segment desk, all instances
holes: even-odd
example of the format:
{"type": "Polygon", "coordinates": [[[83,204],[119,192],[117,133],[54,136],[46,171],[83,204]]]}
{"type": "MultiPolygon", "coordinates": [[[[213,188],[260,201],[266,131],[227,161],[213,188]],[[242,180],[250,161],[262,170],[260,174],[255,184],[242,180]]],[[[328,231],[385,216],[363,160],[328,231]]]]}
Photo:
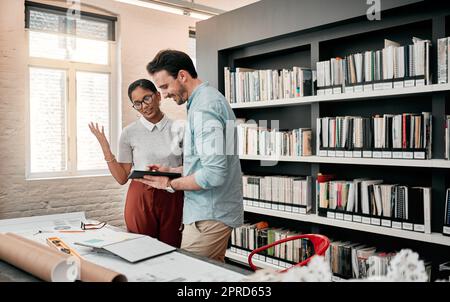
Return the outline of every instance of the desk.
{"type": "MultiPolygon", "coordinates": [[[[213,276],[223,274],[228,277],[224,280],[240,278],[236,273],[243,275],[250,275],[252,272],[235,266],[192,254],[178,248],[177,250],[169,254],[159,256],[148,260],[154,266],[148,266],[144,263],[140,268],[143,276],[137,276],[140,277],[151,276],[148,278],[142,278],[146,281],[159,280],[177,280],[179,274],[180,281],[190,280],[190,272],[193,272],[192,278],[196,279],[194,267],[199,269],[203,277],[196,280],[206,281],[213,276]],[[184,267],[184,277],[179,269],[184,267]],[[217,271],[214,267],[214,264],[218,266],[217,271]],[[186,265],[180,267],[178,263],[186,265]],[[160,274],[157,273],[159,267],[160,274]],[[167,264],[167,271],[165,269],[167,264]],[[152,268],[156,269],[151,271],[152,268]]],[[[84,220],[84,213],[66,214],[52,215],[28,218],[22,218],[8,221],[8,220],[0,221],[0,231],[4,232],[19,229],[25,233],[36,233],[35,228],[42,229],[48,229],[53,225],[69,224],[80,225],[79,220],[84,220]]],[[[0,260],[0,281],[41,281],[35,277],[0,260]]],[[[93,253],[94,259],[101,262],[106,264],[98,263],[106,267],[111,264],[111,259],[106,256],[93,253]]],[[[124,260],[117,266],[129,272],[130,270],[134,272],[135,268],[129,263],[124,260]]],[[[122,231],[124,230],[112,227],[113,231],[122,231]]],[[[125,273],[118,269],[110,268],[120,273],[125,273]]],[[[134,280],[143,280],[134,276],[134,280]]],[[[141,261],[146,262],[147,260],[141,261]]]]}
{"type": "MultiPolygon", "coordinates": [[[[7,263],[0,260],[0,282],[40,282],[41,280],[7,263]]],[[[246,270],[229,264],[223,263],[210,259],[203,257],[197,256],[180,249],[176,251],[176,252],[210,263],[232,271],[246,275],[252,274],[252,271],[246,270]]]]}

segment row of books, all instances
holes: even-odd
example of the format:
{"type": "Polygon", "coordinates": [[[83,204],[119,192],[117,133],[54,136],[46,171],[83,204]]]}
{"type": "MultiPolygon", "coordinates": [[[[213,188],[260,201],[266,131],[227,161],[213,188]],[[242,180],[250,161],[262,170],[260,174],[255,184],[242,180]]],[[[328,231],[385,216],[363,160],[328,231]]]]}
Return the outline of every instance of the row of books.
{"type": "Polygon", "coordinates": [[[240,124],[237,126],[238,140],[238,151],[240,155],[282,156],[308,156],[312,155],[311,142],[312,134],[312,130],[308,128],[303,128],[291,130],[282,130],[259,127],[255,124],[240,124]]]}
{"type": "Polygon", "coordinates": [[[438,53],[438,84],[442,84],[449,83],[450,79],[450,70],[449,66],[450,62],[450,38],[448,37],[444,38],[438,39],[437,43],[438,53]]]}
{"type": "Polygon", "coordinates": [[[380,153],[383,151],[390,151],[392,158],[403,158],[403,152],[411,152],[411,157],[423,159],[432,157],[431,151],[432,141],[432,116],[430,112],[423,112],[419,114],[410,113],[377,115],[369,118],[363,117],[351,116],[326,117],[317,119],[317,139],[319,154],[321,156],[330,156],[327,151],[377,151],[380,153]],[[395,157],[394,153],[399,153],[395,157]]]}
{"type": "Polygon", "coordinates": [[[292,69],[272,70],[258,70],[247,68],[237,68],[233,71],[228,67],[224,67],[225,98],[231,103],[238,103],[258,101],[264,101],[278,99],[283,99],[307,96],[313,95],[313,72],[310,68],[294,67],[292,69]]]}
{"type": "Polygon", "coordinates": [[[382,180],[357,179],[349,181],[343,180],[334,180],[334,176],[330,175],[318,175],[316,182],[316,197],[319,215],[337,219],[337,214],[345,220],[345,214],[351,215],[353,221],[363,222],[395,228],[427,233],[431,233],[431,188],[425,187],[411,187],[394,184],[384,184],[382,180]]]}
{"type": "Polygon", "coordinates": [[[389,40],[385,40],[385,48],[381,50],[367,51],[363,53],[352,54],[342,58],[341,57],[333,58],[327,61],[317,62],[317,81],[318,95],[325,94],[348,92],[343,87],[355,87],[354,92],[361,92],[367,90],[375,90],[411,86],[425,85],[430,84],[429,60],[431,41],[413,38],[413,45],[402,46],[398,43],[389,40]],[[363,87],[367,85],[370,87],[363,87]]]}
{"type": "Polygon", "coordinates": [[[252,205],[254,205],[262,203],[269,206],[276,205],[277,210],[282,208],[294,212],[307,214],[306,213],[310,212],[312,206],[311,203],[312,178],[310,176],[302,177],[276,176],[257,176],[243,175],[243,196],[245,200],[250,201],[252,205]]]}
{"type": "MultiPolygon", "coordinates": [[[[389,266],[391,260],[396,254],[396,252],[379,250],[375,247],[368,245],[346,241],[333,241],[330,243],[329,254],[331,269],[333,274],[345,279],[355,278],[358,279],[362,279],[387,275],[389,266]]],[[[425,269],[428,276],[428,281],[432,280],[431,279],[432,263],[428,261],[424,261],[425,269]]]]}
{"type": "MultiPolygon", "coordinates": [[[[330,238],[330,246],[325,255],[325,260],[329,264],[333,274],[342,278],[347,279],[353,278],[360,279],[386,275],[390,260],[395,256],[395,252],[386,252],[369,245],[344,241],[334,240],[330,238]]],[[[247,256],[254,250],[258,248],[272,243],[276,241],[301,234],[300,232],[292,231],[288,229],[269,227],[268,223],[263,221],[256,223],[246,223],[242,226],[234,229],[231,235],[231,252],[242,255],[247,256]]],[[[314,248],[311,242],[307,239],[300,239],[285,242],[274,246],[253,256],[253,260],[257,260],[283,268],[288,268],[314,255],[314,248]]],[[[429,278],[431,273],[431,262],[425,263],[429,278]]]]}
{"type": "MultiPolygon", "coordinates": [[[[240,227],[233,229],[231,236],[231,246],[250,251],[255,249],[272,243],[279,240],[298,235],[301,234],[282,228],[270,228],[266,222],[259,222],[254,224],[246,223],[240,227]]],[[[258,255],[255,255],[255,259],[262,260],[264,259],[266,262],[274,264],[278,266],[287,267],[300,262],[308,258],[314,254],[314,249],[312,243],[306,239],[300,239],[286,242],[267,249],[258,255]],[[283,264],[279,264],[281,260],[283,264]]],[[[233,249],[232,247],[232,252],[237,252],[233,249]]]]}

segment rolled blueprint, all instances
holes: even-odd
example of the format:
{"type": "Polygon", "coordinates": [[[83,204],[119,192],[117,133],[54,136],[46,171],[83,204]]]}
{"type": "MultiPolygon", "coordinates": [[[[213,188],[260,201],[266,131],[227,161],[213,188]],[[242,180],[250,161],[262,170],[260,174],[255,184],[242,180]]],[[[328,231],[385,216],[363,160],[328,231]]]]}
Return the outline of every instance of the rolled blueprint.
{"type": "MultiPolygon", "coordinates": [[[[79,267],[81,263],[81,270],[77,271],[76,279],[80,280],[84,282],[126,282],[127,278],[123,275],[111,270],[88,261],[83,259],[75,259],[79,267]]],[[[38,250],[50,251],[57,256],[61,255],[66,256],[64,254],[56,250],[34,241],[28,239],[13,233],[8,233],[7,236],[10,236],[28,243],[28,244],[32,245],[38,250]]]]}
{"type": "Polygon", "coordinates": [[[38,248],[29,240],[22,237],[20,239],[17,237],[10,234],[0,234],[0,259],[13,265],[45,281],[58,282],[74,282],[79,274],[79,266],[76,260],[73,256],[65,255],[52,250],[51,248],[38,243],[35,244],[43,246],[42,248],[38,248]]]}

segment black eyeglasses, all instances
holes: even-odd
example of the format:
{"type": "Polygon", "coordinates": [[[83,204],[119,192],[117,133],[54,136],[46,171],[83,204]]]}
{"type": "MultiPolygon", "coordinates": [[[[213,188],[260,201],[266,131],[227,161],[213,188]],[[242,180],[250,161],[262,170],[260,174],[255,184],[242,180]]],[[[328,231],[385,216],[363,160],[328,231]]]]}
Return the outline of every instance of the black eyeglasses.
{"type": "Polygon", "coordinates": [[[145,96],[142,101],[133,101],[133,103],[132,107],[137,110],[141,110],[143,106],[143,103],[147,104],[145,105],[149,105],[153,102],[155,94],[150,94],[145,96]]]}
{"type": "Polygon", "coordinates": [[[94,223],[87,223],[81,222],[81,229],[84,230],[91,230],[100,229],[104,227],[107,223],[106,222],[94,223]]]}

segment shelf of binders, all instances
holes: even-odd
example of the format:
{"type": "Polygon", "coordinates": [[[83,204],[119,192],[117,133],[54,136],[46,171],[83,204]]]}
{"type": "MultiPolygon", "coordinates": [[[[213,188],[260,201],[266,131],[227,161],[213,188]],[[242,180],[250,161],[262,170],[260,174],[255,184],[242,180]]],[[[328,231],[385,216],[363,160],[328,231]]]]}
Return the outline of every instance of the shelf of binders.
{"type": "Polygon", "coordinates": [[[260,101],[240,103],[234,103],[230,104],[232,109],[251,109],[275,107],[307,105],[314,103],[338,101],[368,100],[393,97],[407,97],[407,96],[424,94],[438,92],[443,92],[450,91],[450,84],[433,84],[429,85],[401,88],[396,88],[364,92],[359,92],[343,93],[324,95],[319,95],[303,97],[289,99],[285,99],[265,101],[260,101]]]}
{"type": "Polygon", "coordinates": [[[390,159],[368,158],[344,157],[332,157],[310,156],[299,157],[293,156],[274,156],[244,155],[240,155],[241,160],[267,161],[280,162],[296,162],[307,163],[340,164],[365,165],[376,166],[389,166],[435,168],[450,168],[450,161],[441,159],[420,160],[416,159],[390,159]]]}
{"type": "MultiPolygon", "coordinates": [[[[233,251],[230,249],[227,250],[225,256],[229,259],[233,260],[241,264],[243,264],[249,266],[248,261],[248,255],[251,253],[243,249],[240,249],[233,247],[233,251]]],[[[284,269],[286,267],[284,267],[269,263],[255,258],[259,255],[255,255],[253,261],[254,265],[255,265],[260,268],[264,268],[280,270],[284,269]]]]}
{"type": "Polygon", "coordinates": [[[293,213],[251,206],[245,205],[244,203],[244,210],[247,212],[294,220],[331,226],[373,233],[386,235],[388,236],[407,239],[447,246],[450,246],[450,237],[437,233],[428,234],[405,230],[397,229],[374,225],[329,218],[320,216],[316,214],[303,214],[293,213]]]}
{"type": "MultiPolygon", "coordinates": [[[[231,249],[228,249],[225,255],[229,260],[248,266],[248,252],[244,250],[239,250],[235,249],[235,251],[231,251],[231,249]]],[[[280,270],[284,269],[283,267],[269,263],[265,261],[254,259],[253,262],[256,266],[262,269],[273,269],[280,270]]],[[[332,281],[335,282],[341,282],[345,281],[345,280],[337,276],[332,276],[332,281]]]]}

